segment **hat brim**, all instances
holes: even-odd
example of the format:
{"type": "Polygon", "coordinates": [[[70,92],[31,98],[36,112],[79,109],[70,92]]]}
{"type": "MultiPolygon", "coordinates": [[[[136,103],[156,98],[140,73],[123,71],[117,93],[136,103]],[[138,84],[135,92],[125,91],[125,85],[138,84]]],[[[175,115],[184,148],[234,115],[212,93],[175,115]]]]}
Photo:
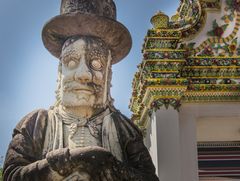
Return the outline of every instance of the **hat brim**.
{"type": "Polygon", "coordinates": [[[129,52],[132,45],[132,41],[131,36],[128,30],[125,26],[118,22],[114,20],[104,17],[94,15],[90,14],[83,14],[78,13],[74,14],[66,14],[57,16],[50,20],[43,28],[42,33],[42,37],[44,45],[49,51],[53,55],[59,59],[61,52],[63,43],[70,37],[78,35],[85,36],[92,36],[101,38],[104,42],[108,45],[112,52],[112,64],[116,63],[123,59],[129,52]]]}

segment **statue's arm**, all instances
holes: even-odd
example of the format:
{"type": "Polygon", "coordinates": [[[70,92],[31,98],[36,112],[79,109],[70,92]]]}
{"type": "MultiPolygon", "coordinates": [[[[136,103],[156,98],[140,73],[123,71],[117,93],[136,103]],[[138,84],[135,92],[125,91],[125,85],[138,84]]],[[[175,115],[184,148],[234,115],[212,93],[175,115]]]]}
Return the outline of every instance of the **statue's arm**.
{"type": "Polygon", "coordinates": [[[148,150],[145,146],[143,142],[143,136],[141,132],[134,123],[123,115],[121,114],[115,114],[113,116],[118,132],[119,139],[121,143],[124,156],[124,161],[120,165],[121,169],[120,167],[119,169],[126,173],[121,175],[126,175],[132,181],[138,180],[143,181],[157,181],[159,180],[155,172],[155,168],[148,150]]]}
{"type": "Polygon", "coordinates": [[[129,142],[126,147],[126,151],[128,159],[128,164],[127,164],[129,168],[126,168],[130,176],[130,178],[135,176],[136,174],[136,181],[139,176],[140,180],[146,181],[150,180],[153,181],[157,181],[159,180],[156,175],[155,172],[155,168],[154,166],[150,155],[149,152],[145,146],[141,137],[139,139],[135,140],[129,142]],[[130,175],[133,174],[133,176],[130,175]]]}
{"type": "Polygon", "coordinates": [[[45,179],[51,177],[52,172],[50,168],[46,159],[42,159],[38,160],[36,150],[34,150],[34,145],[32,142],[32,138],[28,135],[27,131],[26,134],[19,133],[14,136],[10,144],[8,149],[4,166],[3,175],[3,180],[6,181],[25,181],[36,180],[36,181],[45,179]]]}
{"type": "MultiPolygon", "coordinates": [[[[149,181],[159,181],[155,173],[155,167],[154,167],[150,156],[147,149],[146,148],[143,144],[143,142],[139,140],[139,142],[133,141],[128,143],[127,148],[127,150],[128,160],[122,162],[118,160],[113,156],[108,157],[104,162],[98,160],[98,156],[95,156],[95,163],[96,161],[102,165],[100,167],[98,164],[98,169],[94,169],[92,173],[96,170],[100,169],[100,173],[92,175],[98,175],[92,179],[95,181],[149,181]]],[[[103,153],[100,157],[104,157],[103,153]]],[[[91,160],[91,157],[90,159],[87,160],[91,160]]]]}
{"type": "Polygon", "coordinates": [[[3,172],[3,181],[19,181],[23,180],[25,181],[32,180],[36,181],[43,180],[52,176],[53,172],[50,168],[46,159],[42,158],[42,149],[43,137],[45,129],[45,124],[47,117],[47,112],[43,110],[39,110],[29,114],[21,120],[14,130],[13,136],[11,141],[9,145],[5,160],[3,172]]]}

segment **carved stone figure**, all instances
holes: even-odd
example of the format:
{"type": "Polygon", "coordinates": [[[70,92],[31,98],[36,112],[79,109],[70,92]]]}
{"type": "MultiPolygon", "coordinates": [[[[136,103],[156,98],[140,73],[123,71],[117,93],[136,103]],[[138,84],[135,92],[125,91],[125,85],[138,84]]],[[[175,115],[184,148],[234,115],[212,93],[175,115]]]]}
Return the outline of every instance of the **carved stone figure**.
{"type": "Polygon", "coordinates": [[[140,181],[153,181],[158,180],[155,174],[155,169],[148,151],[143,143],[143,138],[141,133],[135,125],[127,118],[114,108],[110,94],[111,66],[119,61],[128,54],[131,46],[131,37],[127,29],[121,24],[115,20],[116,16],[116,9],[113,0],[62,0],[61,15],[54,18],[43,27],[43,41],[47,49],[60,60],[59,67],[57,98],[55,105],[50,110],[36,110],[24,117],[18,124],[14,130],[13,137],[8,149],[5,162],[3,175],[5,181],[50,180],[67,180],[72,181],[76,180],[91,181],[140,181]]]}

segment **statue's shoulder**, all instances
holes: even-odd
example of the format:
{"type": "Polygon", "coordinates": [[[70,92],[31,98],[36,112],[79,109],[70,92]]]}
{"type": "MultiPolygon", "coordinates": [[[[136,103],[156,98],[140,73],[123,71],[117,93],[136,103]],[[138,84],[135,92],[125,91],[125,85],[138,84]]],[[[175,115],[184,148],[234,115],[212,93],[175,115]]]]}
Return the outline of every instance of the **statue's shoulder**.
{"type": "Polygon", "coordinates": [[[38,109],[31,112],[22,118],[16,126],[13,132],[13,136],[19,133],[26,132],[28,132],[28,134],[32,135],[34,130],[38,127],[41,126],[41,127],[45,127],[48,117],[48,110],[42,109],[38,109]]]}
{"type": "Polygon", "coordinates": [[[141,138],[142,137],[142,133],[135,123],[130,119],[119,111],[120,110],[116,110],[112,112],[112,117],[114,121],[118,131],[123,132],[122,134],[126,134],[133,137],[137,137],[141,138]]]}

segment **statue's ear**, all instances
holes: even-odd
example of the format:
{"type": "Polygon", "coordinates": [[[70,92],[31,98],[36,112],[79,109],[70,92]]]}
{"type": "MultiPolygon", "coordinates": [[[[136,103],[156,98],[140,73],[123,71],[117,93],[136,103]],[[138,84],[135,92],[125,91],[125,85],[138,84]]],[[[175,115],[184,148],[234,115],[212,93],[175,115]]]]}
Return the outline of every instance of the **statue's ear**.
{"type": "Polygon", "coordinates": [[[60,94],[61,85],[62,73],[62,63],[63,62],[59,61],[58,69],[57,84],[57,88],[55,92],[56,94],[56,101],[54,105],[54,106],[58,106],[59,105],[61,101],[60,94]]]}
{"type": "Polygon", "coordinates": [[[111,78],[111,64],[112,60],[111,51],[110,49],[108,52],[108,58],[106,68],[106,74],[104,82],[105,82],[104,88],[104,92],[103,103],[104,105],[107,104],[108,98],[108,96],[110,92],[110,81],[112,81],[108,78],[111,78]]]}
{"type": "Polygon", "coordinates": [[[58,67],[58,72],[61,73],[62,73],[62,64],[61,59],[60,59],[58,67]]]}

